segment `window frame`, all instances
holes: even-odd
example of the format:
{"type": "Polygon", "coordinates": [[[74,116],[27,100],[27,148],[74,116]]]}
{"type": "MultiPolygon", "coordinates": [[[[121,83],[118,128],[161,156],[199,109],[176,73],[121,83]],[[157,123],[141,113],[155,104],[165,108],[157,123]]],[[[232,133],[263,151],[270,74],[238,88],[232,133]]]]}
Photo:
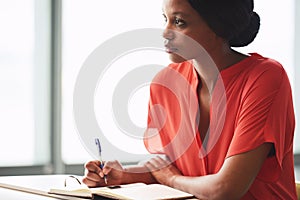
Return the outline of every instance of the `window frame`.
{"type": "MultiPolygon", "coordinates": [[[[300,23],[300,12],[299,14],[300,8],[300,2],[296,0],[294,1],[295,5],[295,35],[294,57],[294,61],[295,65],[294,70],[294,74],[300,76],[300,68],[295,66],[300,66],[300,38],[295,36],[300,35],[300,28],[299,24],[298,26],[296,25],[300,23]]],[[[300,84],[300,79],[295,76],[293,81],[295,86],[294,89],[294,94],[293,92],[294,97],[295,115],[298,116],[298,120],[300,121],[300,103],[298,103],[296,106],[296,102],[299,102],[300,102],[300,87],[296,87],[300,84]]],[[[300,167],[300,152],[298,152],[294,154],[294,160],[295,164],[299,169],[300,167]]],[[[295,136],[298,131],[298,136],[300,139],[300,124],[299,126],[296,122],[295,136]]]]}

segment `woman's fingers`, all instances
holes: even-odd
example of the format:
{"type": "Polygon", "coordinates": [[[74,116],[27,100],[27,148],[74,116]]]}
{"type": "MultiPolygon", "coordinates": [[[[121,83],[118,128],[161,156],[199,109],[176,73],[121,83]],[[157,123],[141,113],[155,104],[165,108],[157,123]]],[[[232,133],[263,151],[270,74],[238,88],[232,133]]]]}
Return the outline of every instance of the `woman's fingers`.
{"type": "Polygon", "coordinates": [[[96,187],[100,185],[100,183],[98,182],[96,182],[87,178],[88,177],[84,177],[82,180],[82,182],[88,186],[89,187],[96,187]]]}
{"type": "Polygon", "coordinates": [[[170,163],[170,161],[165,160],[158,156],[156,157],[151,159],[147,162],[145,164],[147,168],[151,171],[158,170],[169,165],[170,163]]]}
{"type": "Polygon", "coordinates": [[[102,171],[100,167],[100,162],[98,161],[90,161],[85,164],[85,169],[89,171],[89,172],[93,172],[98,174],[102,171]]]}
{"type": "Polygon", "coordinates": [[[97,187],[106,185],[106,184],[103,178],[100,178],[98,175],[98,178],[91,178],[91,176],[87,176],[83,178],[82,181],[85,184],[89,187],[97,187]]]}
{"type": "Polygon", "coordinates": [[[98,161],[90,161],[85,164],[85,174],[82,180],[83,182],[84,183],[90,187],[102,186],[107,185],[105,181],[107,181],[109,185],[114,184],[120,184],[122,180],[123,172],[123,168],[121,164],[117,161],[108,161],[104,163],[104,166],[102,170],[100,167],[100,162],[98,161]]]}
{"type": "Polygon", "coordinates": [[[106,176],[112,169],[119,170],[123,170],[123,168],[121,164],[120,165],[119,161],[115,160],[116,161],[109,161],[105,162],[104,169],[103,167],[103,172],[106,176]]]}
{"type": "Polygon", "coordinates": [[[101,180],[101,176],[99,174],[92,172],[86,172],[85,177],[92,181],[93,181],[97,182],[101,180]]]}
{"type": "Polygon", "coordinates": [[[87,186],[91,187],[95,187],[100,185],[102,181],[103,176],[104,176],[102,171],[100,167],[100,162],[98,161],[89,161],[84,165],[85,169],[85,174],[82,180],[82,182],[86,184],[87,186]]]}

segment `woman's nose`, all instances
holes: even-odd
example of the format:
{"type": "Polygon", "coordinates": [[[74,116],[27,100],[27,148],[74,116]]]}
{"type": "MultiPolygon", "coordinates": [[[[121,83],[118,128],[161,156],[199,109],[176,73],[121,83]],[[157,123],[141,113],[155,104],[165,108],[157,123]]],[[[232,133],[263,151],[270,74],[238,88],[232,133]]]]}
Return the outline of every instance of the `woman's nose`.
{"type": "Polygon", "coordinates": [[[163,32],[163,37],[168,40],[170,40],[174,39],[175,34],[173,30],[172,30],[167,27],[166,27],[164,31],[163,32]]]}

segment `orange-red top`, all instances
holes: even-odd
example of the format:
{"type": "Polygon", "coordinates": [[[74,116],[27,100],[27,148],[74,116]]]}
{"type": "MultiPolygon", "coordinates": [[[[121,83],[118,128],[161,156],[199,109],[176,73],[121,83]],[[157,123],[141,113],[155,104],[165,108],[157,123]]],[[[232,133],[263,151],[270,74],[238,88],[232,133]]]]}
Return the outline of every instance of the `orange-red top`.
{"type": "Polygon", "coordinates": [[[145,134],[144,144],[150,153],[166,153],[181,172],[187,176],[199,176],[217,173],[222,166],[225,159],[234,155],[249,151],[266,142],[274,143],[275,155],[267,158],[250,189],[242,199],[296,199],[293,157],[293,139],[295,123],[291,89],[288,78],[284,69],[279,63],[271,59],[265,58],[257,54],[253,54],[249,57],[221,72],[212,94],[210,113],[210,127],[205,139],[201,141],[198,129],[199,116],[197,88],[200,83],[196,72],[191,62],[187,61],[179,64],[172,64],[158,73],[151,84],[148,120],[148,128],[145,134]]]}

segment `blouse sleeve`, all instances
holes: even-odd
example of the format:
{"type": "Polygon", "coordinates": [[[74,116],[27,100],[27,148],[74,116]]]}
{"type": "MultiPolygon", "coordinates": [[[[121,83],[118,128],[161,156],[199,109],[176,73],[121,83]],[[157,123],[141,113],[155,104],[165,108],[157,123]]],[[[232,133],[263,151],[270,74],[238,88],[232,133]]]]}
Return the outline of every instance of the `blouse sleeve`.
{"type": "Polygon", "coordinates": [[[253,73],[250,75],[242,95],[242,101],[237,118],[235,127],[234,135],[227,154],[227,157],[252,150],[264,143],[271,143],[274,145],[275,155],[269,156],[263,165],[258,177],[259,178],[266,181],[274,181],[279,177],[284,159],[288,152],[292,151],[294,130],[295,123],[290,82],[282,66],[276,62],[268,60],[260,66],[256,66],[257,70],[253,70],[253,73]]]}

